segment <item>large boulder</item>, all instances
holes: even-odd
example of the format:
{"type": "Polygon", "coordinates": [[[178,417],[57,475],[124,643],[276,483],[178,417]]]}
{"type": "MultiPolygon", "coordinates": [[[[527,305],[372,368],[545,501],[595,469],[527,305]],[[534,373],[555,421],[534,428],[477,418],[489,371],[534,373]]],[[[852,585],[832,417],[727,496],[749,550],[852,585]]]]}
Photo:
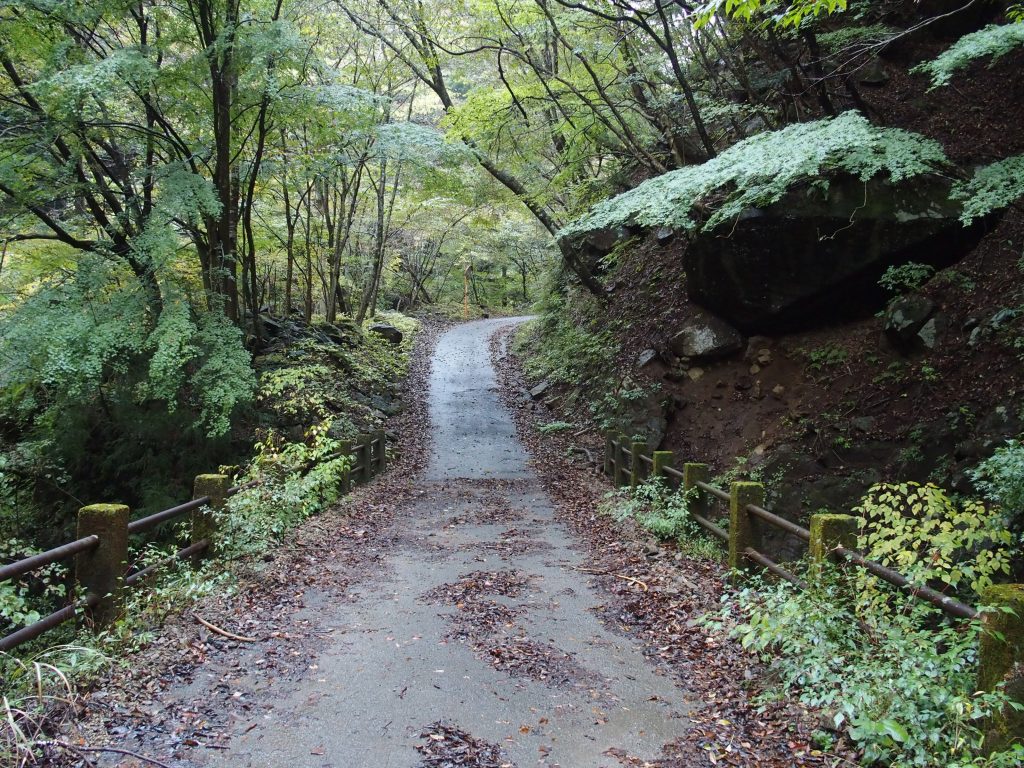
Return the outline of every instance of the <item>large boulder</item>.
{"type": "Polygon", "coordinates": [[[950,198],[951,180],[936,173],[897,183],[878,177],[866,183],[850,175],[832,179],[826,187],[817,185],[792,188],[780,201],[764,208],[748,208],[736,221],[711,232],[694,235],[684,254],[689,297],[744,332],[784,331],[812,327],[848,316],[873,312],[883,306],[885,297],[877,282],[887,267],[914,261],[942,268],[958,261],[977,245],[989,222],[982,221],[965,228],[959,220],[961,206],[950,198]]]}
{"type": "Polygon", "coordinates": [[[933,316],[936,308],[935,303],[926,297],[914,294],[892,300],[885,311],[883,330],[890,342],[901,351],[907,352],[924,347],[935,348],[935,320],[933,316]]]}
{"type": "Polygon", "coordinates": [[[686,321],[669,342],[669,347],[673,352],[682,357],[702,359],[715,359],[729,356],[743,349],[743,338],[739,332],[727,323],[716,317],[707,313],[699,313],[686,321]]]}
{"type": "Polygon", "coordinates": [[[403,335],[401,331],[393,325],[385,323],[375,323],[369,327],[369,331],[381,336],[388,341],[394,344],[399,344],[403,339],[403,335]]]}

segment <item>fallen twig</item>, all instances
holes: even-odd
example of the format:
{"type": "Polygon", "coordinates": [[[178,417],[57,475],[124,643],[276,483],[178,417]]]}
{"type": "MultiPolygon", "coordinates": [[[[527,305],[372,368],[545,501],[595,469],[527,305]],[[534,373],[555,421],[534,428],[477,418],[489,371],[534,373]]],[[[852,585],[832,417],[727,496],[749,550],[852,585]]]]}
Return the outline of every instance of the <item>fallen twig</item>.
{"type": "Polygon", "coordinates": [[[202,625],[208,629],[218,634],[227,638],[242,642],[258,642],[257,638],[248,637],[235,634],[221,628],[205,620],[197,614],[193,613],[193,617],[202,625]]]}
{"type": "Polygon", "coordinates": [[[643,592],[649,592],[649,586],[643,581],[635,577],[595,569],[578,567],[571,567],[572,570],[593,575],[597,575],[610,576],[631,582],[640,587],[643,592]]]}
{"type": "Polygon", "coordinates": [[[111,753],[131,757],[162,768],[173,768],[170,765],[161,761],[130,750],[112,747],[96,747],[73,745],[66,742],[54,740],[37,742],[39,746],[51,746],[74,753],[90,764],[92,764],[85,755],[89,753],[111,753]]]}

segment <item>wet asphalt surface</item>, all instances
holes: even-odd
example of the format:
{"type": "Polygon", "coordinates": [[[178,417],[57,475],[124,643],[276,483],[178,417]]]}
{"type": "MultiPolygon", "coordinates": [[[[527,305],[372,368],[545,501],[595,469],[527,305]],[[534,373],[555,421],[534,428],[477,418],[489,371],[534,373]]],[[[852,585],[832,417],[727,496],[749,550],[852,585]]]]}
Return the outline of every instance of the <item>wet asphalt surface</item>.
{"type": "MultiPolygon", "coordinates": [[[[431,725],[438,722],[500,747],[503,765],[590,768],[638,765],[657,759],[663,745],[680,736],[686,727],[686,694],[642,656],[640,648],[605,625],[599,610],[603,596],[592,587],[571,535],[558,521],[500,400],[488,350],[489,337],[510,320],[486,320],[457,326],[441,337],[434,357],[429,400],[433,440],[429,465],[420,480],[422,492],[396,512],[393,545],[386,553],[380,573],[343,595],[324,594],[309,603],[307,614],[330,639],[299,679],[262,682],[260,718],[236,726],[226,748],[205,755],[202,765],[331,768],[412,768],[426,764],[416,745],[430,744],[431,725]]],[[[203,696],[201,679],[186,695],[203,696]]]]}

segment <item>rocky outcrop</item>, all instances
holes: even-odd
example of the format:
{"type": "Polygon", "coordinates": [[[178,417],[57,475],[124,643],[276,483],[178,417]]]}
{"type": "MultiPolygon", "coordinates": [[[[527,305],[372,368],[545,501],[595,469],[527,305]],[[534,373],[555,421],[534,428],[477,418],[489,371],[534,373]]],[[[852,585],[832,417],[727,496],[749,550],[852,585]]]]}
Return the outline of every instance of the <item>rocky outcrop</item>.
{"type": "Polygon", "coordinates": [[[747,210],[732,226],[693,237],[684,254],[688,291],[693,300],[744,331],[781,331],[818,326],[849,315],[876,311],[885,300],[877,282],[886,268],[913,261],[941,268],[956,262],[976,246],[985,229],[985,222],[966,228],[959,222],[960,205],[949,199],[951,180],[932,174],[896,184],[879,177],[866,183],[850,176],[831,180],[826,190],[819,187],[796,187],[773,206],[747,210]]]}

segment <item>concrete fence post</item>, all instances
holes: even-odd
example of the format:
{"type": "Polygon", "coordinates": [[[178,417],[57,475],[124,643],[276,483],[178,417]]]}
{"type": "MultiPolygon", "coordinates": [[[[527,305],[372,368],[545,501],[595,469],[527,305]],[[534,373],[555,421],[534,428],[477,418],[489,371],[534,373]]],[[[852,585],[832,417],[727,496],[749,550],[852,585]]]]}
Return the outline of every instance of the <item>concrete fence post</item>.
{"type": "Polygon", "coordinates": [[[385,472],[387,463],[386,452],[386,435],[384,430],[378,430],[375,434],[378,452],[377,461],[377,473],[379,474],[385,472]]]}
{"type": "Polygon", "coordinates": [[[644,465],[642,459],[643,453],[646,446],[646,441],[631,441],[630,450],[631,457],[630,478],[630,486],[635,489],[644,479],[644,465]]]}
{"type": "Polygon", "coordinates": [[[708,483],[710,476],[710,469],[707,464],[697,463],[684,463],[683,468],[683,489],[691,500],[689,508],[695,513],[706,519],[710,519],[710,508],[711,500],[708,494],[697,487],[698,482],[708,483]]]}
{"type": "Polygon", "coordinates": [[[91,618],[97,628],[109,625],[122,613],[124,602],[124,579],[127,566],[129,507],[121,504],[94,504],[79,509],[77,532],[79,538],[95,535],[99,540],[98,546],[90,551],[78,554],[75,562],[76,580],[87,595],[94,595],[100,601],[90,612],[91,618]]]}
{"type": "Polygon", "coordinates": [[[819,565],[828,560],[835,549],[841,547],[855,549],[858,532],[858,518],[850,515],[822,513],[812,515],[810,519],[810,532],[809,553],[812,563],[819,565]]]}
{"type": "Polygon", "coordinates": [[[621,433],[617,436],[616,446],[614,484],[617,487],[621,487],[626,484],[625,458],[627,454],[626,448],[628,437],[621,433]]]}
{"type": "Polygon", "coordinates": [[[653,477],[666,477],[665,469],[672,466],[674,454],[670,451],[655,451],[652,455],[653,462],[651,473],[653,477]]]}
{"type": "Polygon", "coordinates": [[[762,484],[753,482],[732,482],[730,490],[730,507],[729,552],[728,564],[732,571],[743,571],[749,566],[743,551],[748,548],[760,550],[760,527],[747,510],[748,505],[764,506],[764,488],[762,484]]]}
{"type": "Polygon", "coordinates": [[[605,430],[605,445],[604,472],[607,477],[612,477],[615,466],[616,457],[615,452],[615,448],[616,434],[615,430],[605,430]]]}
{"type": "Polygon", "coordinates": [[[355,460],[353,456],[352,445],[352,441],[339,441],[339,450],[340,456],[348,459],[348,465],[342,472],[340,483],[340,494],[343,496],[350,493],[352,484],[351,468],[355,460]]]}
{"type": "Polygon", "coordinates": [[[190,513],[191,544],[195,544],[204,539],[210,541],[210,546],[202,553],[197,554],[193,559],[195,563],[212,552],[215,543],[218,524],[217,515],[225,509],[230,481],[228,476],[220,474],[201,474],[194,479],[193,500],[207,496],[211,499],[204,507],[190,513]]]}
{"type": "MultiPolygon", "coordinates": [[[[978,690],[991,691],[1002,683],[1009,699],[1024,705],[1024,584],[999,584],[983,588],[980,592],[981,604],[995,609],[983,615],[983,631],[980,640],[978,690]]],[[[1007,706],[986,723],[984,750],[988,753],[1010,748],[1014,744],[1024,744],[1024,712],[1007,706]]]]}
{"type": "Polygon", "coordinates": [[[369,483],[373,476],[372,445],[372,439],[370,435],[366,434],[361,434],[357,437],[359,445],[358,451],[359,461],[362,467],[361,477],[364,483],[369,483]]]}

